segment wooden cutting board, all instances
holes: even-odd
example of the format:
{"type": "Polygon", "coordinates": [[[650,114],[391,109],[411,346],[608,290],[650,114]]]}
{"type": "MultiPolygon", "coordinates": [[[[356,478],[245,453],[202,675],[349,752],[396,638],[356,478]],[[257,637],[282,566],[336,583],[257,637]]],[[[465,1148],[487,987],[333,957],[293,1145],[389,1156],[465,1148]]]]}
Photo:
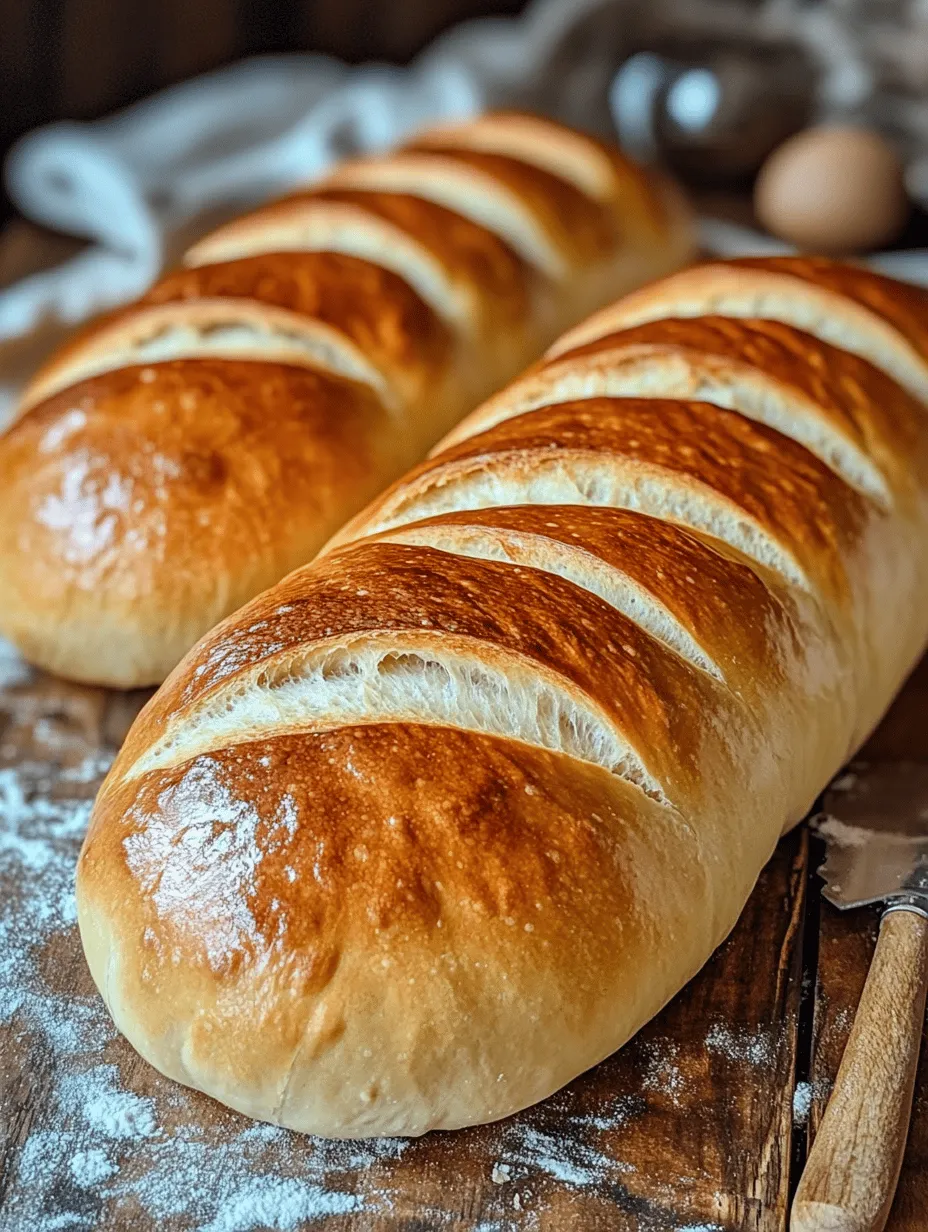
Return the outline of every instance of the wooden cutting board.
{"type": "MultiPolygon", "coordinates": [[[[411,1141],[328,1143],[257,1125],[157,1076],[114,1034],[85,969],[73,917],[72,871],[94,790],[143,697],[69,685],[32,672],[8,655],[0,664],[0,1224],[4,1232],[76,1229],[244,1232],[254,1229],[477,1230],[488,1232],[607,1229],[611,1232],[775,1232],[786,1228],[789,1198],[837,1067],[874,944],[876,916],[865,911],[843,918],[820,900],[807,835],[801,828],[782,841],[733,933],[698,977],[626,1048],[544,1104],[498,1125],[411,1141]]],[[[911,1138],[890,1228],[895,1232],[925,1230],[928,1207],[928,1064],[918,1085],[911,1138]]],[[[927,758],[928,666],[925,661],[864,753],[870,759],[927,758]]]]}

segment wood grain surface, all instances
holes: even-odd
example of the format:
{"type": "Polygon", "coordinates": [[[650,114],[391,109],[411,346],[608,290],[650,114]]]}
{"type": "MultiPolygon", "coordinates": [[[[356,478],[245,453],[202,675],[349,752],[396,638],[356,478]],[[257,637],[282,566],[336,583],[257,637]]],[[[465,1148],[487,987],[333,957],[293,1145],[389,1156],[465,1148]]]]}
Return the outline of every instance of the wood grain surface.
{"type": "MultiPolygon", "coordinates": [[[[213,1232],[274,1228],[399,1230],[617,1229],[621,1232],[774,1232],[786,1228],[789,1199],[806,1151],[802,1095],[809,1089],[814,1130],[835,1074],[872,949],[876,918],[866,911],[842,917],[820,902],[804,828],[786,837],[765,871],[738,926],[700,975],[625,1049],[537,1108],[495,1126],[377,1145],[329,1144],[252,1124],[155,1074],[109,1028],[86,971],[69,906],[70,876],[89,799],[143,697],[74,686],[33,673],[6,659],[0,705],[0,980],[0,1122],[0,1227],[7,1232],[82,1229],[209,1229],[213,1232]]],[[[890,1225],[894,1232],[924,1230],[928,1202],[928,1072],[922,1070],[917,1087],[911,1140],[890,1225]]],[[[867,754],[883,757],[925,755],[918,723],[928,699],[928,666],[923,665],[872,742],[867,754]]]]}

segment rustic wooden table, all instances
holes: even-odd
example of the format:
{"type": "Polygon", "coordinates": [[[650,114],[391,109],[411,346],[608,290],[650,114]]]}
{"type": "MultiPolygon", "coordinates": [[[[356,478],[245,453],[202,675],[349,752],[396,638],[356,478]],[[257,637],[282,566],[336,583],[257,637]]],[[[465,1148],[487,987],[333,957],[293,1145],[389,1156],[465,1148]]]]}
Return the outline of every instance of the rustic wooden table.
{"type": "MultiPolygon", "coordinates": [[[[412,1141],[327,1143],[256,1125],[159,1077],[112,1030],[84,967],[74,917],[71,876],[91,798],[142,697],[66,684],[30,671],[9,654],[0,661],[0,1015],[0,1227],[8,1232],[62,1229],[205,1229],[212,1232],[302,1228],[539,1230],[774,1231],[786,1228],[790,1195],[839,1061],[875,939],[875,916],[865,910],[843,918],[820,901],[813,851],[804,828],[783,839],[735,931],[702,972],[627,1048],[542,1105],[499,1125],[412,1141]]],[[[912,1135],[890,1228],[895,1232],[928,1229],[928,1064],[917,1091],[912,1135]]],[[[924,662],[865,751],[870,759],[925,758],[928,661],[924,662]]]]}

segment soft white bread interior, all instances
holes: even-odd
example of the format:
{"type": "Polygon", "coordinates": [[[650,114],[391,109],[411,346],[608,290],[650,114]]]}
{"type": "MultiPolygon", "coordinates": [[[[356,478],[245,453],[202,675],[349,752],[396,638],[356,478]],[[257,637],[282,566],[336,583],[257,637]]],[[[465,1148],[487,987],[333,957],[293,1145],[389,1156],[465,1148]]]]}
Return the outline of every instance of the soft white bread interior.
{"type": "Polygon", "coordinates": [[[0,440],[0,631],[38,664],[80,680],[119,686],[159,683],[194,641],[225,615],[311,557],[334,531],[480,401],[538,355],[559,332],[629,288],[682,264],[692,251],[688,217],[672,189],[590,137],[536,117],[502,112],[426,133],[396,154],[346,163],[322,181],[221,227],[191,248],[183,268],[162,278],[141,301],[90,326],[46,364],[25,392],[15,423],[0,440]]]}
{"type": "Polygon", "coordinates": [[[799,259],[703,266],[641,290],[594,319],[452,432],[442,446],[368,508],[322,554],[222,624],[195,647],[140,716],[100,794],[78,868],[78,914],[89,966],[120,1030],[161,1071],[255,1117],[327,1136],[414,1134],[502,1117],[540,1099],[620,1046],[684,984],[731,928],[774,845],[878,720],[928,638],[928,409],[919,397],[928,353],[928,295],[850,267],[799,259]]]}

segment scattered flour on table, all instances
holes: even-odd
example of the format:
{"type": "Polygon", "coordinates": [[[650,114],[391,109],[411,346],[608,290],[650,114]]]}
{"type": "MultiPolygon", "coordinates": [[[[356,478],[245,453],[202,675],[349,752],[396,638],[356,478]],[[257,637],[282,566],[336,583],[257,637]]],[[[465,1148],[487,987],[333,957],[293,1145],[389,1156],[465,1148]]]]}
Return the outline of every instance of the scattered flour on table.
{"type": "MultiPolygon", "coordinates": [[[[158,1097],[127,1087],[115,1062],[126,1055],[99,997],[58,989],[55,956],[77,954],[73,873],[96,787],[110,759],[78,754],[87,747],[57,718],[16,711],[16,689],[28,681],[31,672],[0,642],[0,713],[32,726],[33,744],[44,745],[49,761],[27,761],[0,771],[0,872],[10,892],[0,898],[0,1022],[21,1056],[42,1058],[42,1078],[48,1081],[39,1116],[12,1161],[13,1179],[0,1218],[4,1232],[92,1232],[108,1209],[114,1219],[125,1209],[133,1227],[149,1228],[174,1217],[198,1232],[247,1232],[264,1227],[289,1232],[359,1211],[386,1215],[410,1180],[392,1166],[416,1146],[410,1140],[334,1141],[306,1138],[222,1112],[213,1124],[201,1124],[194,1094],[156,1078],[142,1067],[132,1070],[158,1097]]],[[[475,1150],[489,1151],[501,1206],[485,1232],[533,1227],[534,1181],[576,1190],[619,1183],[636,1169],[618,1156],[621,1130],[645,1110],[641,1094],[625,1094],[583,1103],[562,1092],[528,1115],[500,1123],[474,1136],[475,1150]]],[[[683,1080],[671,1041],[646,1044],[643,1091],[665,1092],[675,1103],[683,1080]]],[[[767,1056],[763,1041],[736,1038],[716,1024],[706,1044],[737,1059],[767,1056]]],[[[217,959],[229,940],[222,927],[247,934],[250,919],[233,915],[216,923],[217,959]]],[[[181,887],[169,881],[162,893],[179,895],[170,908],[183,911],[181,887]]],[[[139,847],[133,855],[142,865],[157,854],[139,847]]],[[[9,733],[0,753],[10,760],[9,733]]],[[[292,820],[281,814],[282,833],[292,820]]]]}
{"type": "Polygon", "coordinates": [[[605,1146],[601,1148],[591,1145],[579,1126],[559,1125],[556,1130],[550,1131],[520,1122],[514,1122],[501,1136],[498,1148],[505,1157],[504,1167],[512,1168],[519,1165],[520,1176],[541,1174],[565,1185],[578,1188],[602,1183],[623,1173],[636,1171],[633,1166],[620,1160],[605,1146]]]}
{"type": "MultiPolygon", "coordinates": [[[[171,1115],[171,1128],[161,1124],[154,1099],[124,1087],[117,1066],[104,1058],[117,1036],[99,997],[56,990],[54,962],[47,959],[48,948],[77,927],[72,874],[91,810],[92,794],[110,759],[93,756],[65,769],[56,768],[55,724],[49,720],[42,735],[50,762],[23,762],[0,771],[0,870],[7,893],[0,898],[0,1022],[16,1053],[43,1057],[43,1073],[51,1076],[41,1115],[13,1162],[13,1179],[0,1219],[5,1232],[55,1232],[57,1228],[88,1232],[97,1226],[104,1203],[125,1201],[154,1225],[178,1214],[202,1232],[249,1232],[254,1228],[300,1229],[329,1215],[348,1214],[360,1208],[355,1174],[401,1156],[409,1143],[395,1138],[362,1143],[299,1139],[300,1150],[293,1150],[294,1137],[274,1126],[246,1123],[232,1114],[219,1127],[177,1123],[192,1096],[177,1086],[163,1101],[171,1115]]],[[[0,687],[12,690],[28,680],[29,670],[0,642],[0,687]]],[[[18,722],[15,693],[0,694],[0,710],[18,722]]],[[[73,747],[74,733],[61,732],[61,749],[73,747]]],[[[390,1195],[372,1196],[367,1203],[388,1207],[390,1195]]],[[[66,952],[76,950],[71,936],[66,952]]]]}
{"type": "Polygon", "coordinates": [[[847,1033],[852,1027],[854,1016],[854,1011],[847,1007],[843,1007],[835,1013],[831,1027],[832,1030],[840,1034],[847,1033]]]}
{"type": "MultiPolygon", "coordinates": [[[[26,761],[0,771],[0,874],[13,892],[0,901],[0,1024],[11,1032],[14,1045],[41,1057],[50,1081],[40,1116],[13,1161],[13,1180],[1,1218],[5,1232],[92,1232],[106,1208],[141,1212],[149,1227],[176,1216],[201,1232],[246,1232],[267,1226],[285,1232],[363,1209],[388,1213],[395,1193],[385,1172],[380,1188],[357,1184],[360,1173],[397,1162],[413,1144],[404,1138],[345,1143],[298,1137],[274,1126],[246,1122],[229,1112],[219,1124],[199,1125],[190,1092],[167,1083],[157,1087],[159,1101],[125,1086],[114,1060],[125,1055],[99,997],[59,991],[48,952],[66,933],[65,952],[76,952],[73,871],[92,806],[92,796],[111,759],[94,755],[58,764],[84,744],[55,718],[16,712],[16,687],[29,681],[30,670],[0,642],[0,709],[15,723],[31,723],[32,743],[44,745],[49,761],[26,761]]],[[[531,1179],[548,1179],[573,1189],[608,1182],[631,1170],[599,1136],[620,1128],[643,1108],[640,1096],[601,1100],[581,1114],[561,1095],[548,1102],[540,1119],[505,1121],[491,1131],[497,1183],[518,1182],[517,1188],[500,1191],[511,1212],[531,1201],[531,1179]]],[[[249,920],[232,917],[229,927],[247,931],[249,920]]],[[[512,1215],[503,1215],[498,1227],[512,1229],[512,1215]]],[[[139,862],[155,854],[136,851],[139,862]]]]}
{"type": "Polygon", "coordinates": [[[807,1123],[813,1097],[813,1087],[811,1083],[803,1081],[796,1084],[793,1095],[792,1107],[794,1124],[801,1125],[807,1123]]]}
{"type": "Polygon", "coordinates": [[[76,1152],[72,1157],[70,1163],[70,1171],[76,1183],[83,1188],[89,1188],[111,1178],[116,1170],[102,1149],[94,1148],[76,1152]]]}
{"type": "Polygon", "coordinates": [[[641,1096],[624,1094],[598,1100],[594,1109],[578,1111],[569,1093],[562,1091],[552,1096],[536,1109],[531,1119],[521,1117],[499,1123],[490,1130],[494,1134],[493,1151],[497,1161],[492,1165],[491,1179],[497,1184],[549,1179],[573,1190],[620,1181],[623,1175],[635,1172],[635,1166],[618,1157],[613,1131],[618,1131],[643,1112],[645,1105],[641,1096]]]}
{"type": "Polygon", "coordinates": [[[776,1044],[772,1033],[768,1031],[749,1032],[742,1030],[735,1030],[725,1022],[717,1021],[711,1025],[706,1037],[706,1044],[709,1050],[734,1062],[746,1063],[758,1067],[765,1067],[773,1064],[776,1056],[776,1044]]]}
{"type": "Polygon", "coordinates": [[[685,1091],[686,1083],[685,1076],[678,1062],[679,1046],[669,1039],[658,1039],[639,1044],[643,1051],[645,1066],[642,1084],[644,1090],[665,1095],[674,1107],[680,1106],[681,1097],[685,1091]]]}

